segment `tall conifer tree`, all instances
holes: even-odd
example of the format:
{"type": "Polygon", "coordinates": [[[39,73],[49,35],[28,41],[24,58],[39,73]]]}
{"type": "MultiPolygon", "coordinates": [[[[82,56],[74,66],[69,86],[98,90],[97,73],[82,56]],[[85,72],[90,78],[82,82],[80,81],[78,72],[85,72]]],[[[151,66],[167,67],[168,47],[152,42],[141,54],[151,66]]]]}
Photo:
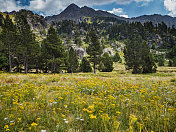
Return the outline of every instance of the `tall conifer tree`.
{"type": "Polygon", "coordinates": [[[8,56],[8,64],[9,68],[8,69],[10,73],[12,70],[12,61],[14,54],[14,50],[16,47],[16,28],[9,16],[10,15],[6,15],[6,19],[5,17],[4,22],[2,25],[2,32],[1,36],[3,45],[3,47],[2,47],[8,56]]]}
{"type": "Polygon", "coordinates": [[[68,71],[70,73],[76,72],[78,70],[79,64],[78,59],[76,53],[73,48],[72,46],[69,51],[69,61],[68,59],[69,64],[68,71]]]}
{"type": "Polygon", "coordinates": [[[32,64],[37,57],[39,52],[39,45],[35,40],[35,36],[32,32],[30,28],[30,24],[29,26],[27,19],[27,14],[26,16],[25,11],[21,10],[22,11],[18,11],[20,12],[16,14],[16,21],[18,29],[18,36],[19,40],[18,49],[18,59],[22,61],[25,69],[25,73],[29,73],[28,72],[31,62],[32,64]]]}
{"type": "Polygon", "coordinates": [[[142,39],[139,35],[135,34],[133,34],[130,39],[126,42],[126,45],[124,51],[125,58],[126,64],[126,68],[128,69],[132,69],[134,74],[141,73],[147,73],[156,72],[156,66],[154,62],[152,54],[150,53],[150,49],[148,44],[143,40],[142,39]]]}
{"type": "Polygon", "coordinates": [[[91,43],[90,41],[89,45],[87,49],[87,53],[90,55],[90,59],[93,63],[94,71],[95,74],[96,72],[96,65],[99,64],[101,56],[101,55],[103,52],[103,51],[102,47],[98,38],[98,36],[95,31],[93,31],[88,35],[90,35],[91,43]]]}
{"type": "Polygon", "coordinates": [[[55,29],[51,26],[48,31],[48,34],[46,40],[44,40],[44,43],[47,53],[48,51],[48,55],[50,55],[48,59],[49,64],[51,64],[50,68],[52,73],[59,72],[61,70],[61,66],[66,64],[65,63],[67,58],[67,57],[64,46],[62,43],[62,41],[58,35],[58,34],[55,29]]]}

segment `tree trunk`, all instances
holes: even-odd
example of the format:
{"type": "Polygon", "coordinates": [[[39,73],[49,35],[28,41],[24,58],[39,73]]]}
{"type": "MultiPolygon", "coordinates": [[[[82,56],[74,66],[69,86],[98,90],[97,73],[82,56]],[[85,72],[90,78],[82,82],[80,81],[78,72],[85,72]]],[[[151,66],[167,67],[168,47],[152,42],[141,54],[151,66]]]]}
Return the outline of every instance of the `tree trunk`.
{"type": "Polygon", "coordinates": [[[36,70],[37,75],[39,73],[39,69],[37,65],[36,70]]]}
{"type": "Polygon", "coordinates": [[[19,63],[17,63],[17,72],[20,72],[19,63]]]}
{"type": "Polygon", "coordinates": [[[94,61],[94,74],[96,74],[96,66],[94,61]]]}
{"type": "Polygon", "coordinates": [[[28,63],[26,61],[25,66],[25,74],[29,73],[28,72],[28,63]]]}
{"type": "Polygon", "coordinates": [[[12,64],[11,55],[10,48],[10,44],[8,44],[8,52],[9,58],[8,56],[9,60],[8,59],[9,63],[9,72],[13,71],[12,70],[12,64]]]}
{"type": "Polygon", "coordinates": [[[26,58],[25,60],[25,74],[29,73],[28,72],[28,62],[26,58]]]}
{"type": "Polygon", "coordinates": [[[55,56],[53,54],[53,58],[52,67],[52,73],[55,73],[55,68],[56,70],[55,65],[55,56]]]}
{"type": "Polygon", "coordinates": [[[73,73],[73,67],[71,63],[71,73],[73,73]]]}

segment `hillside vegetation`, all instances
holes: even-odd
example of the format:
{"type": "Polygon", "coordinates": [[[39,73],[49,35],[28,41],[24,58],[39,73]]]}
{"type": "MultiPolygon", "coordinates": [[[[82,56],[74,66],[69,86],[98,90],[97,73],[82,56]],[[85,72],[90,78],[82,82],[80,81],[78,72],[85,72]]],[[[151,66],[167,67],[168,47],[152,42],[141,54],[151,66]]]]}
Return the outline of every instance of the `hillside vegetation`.
{"type": "MultiPolygon", "coordinates": [[[[176,42],[176,31],[175,26],[169,27],[163,22],[159,23],[155,25],[151,22],[146,22],[142,23],[138,22],[129,22],[116,19],[118,18],[108,17],[84,17],[79,22],[70,20],[54,21],[52,23],[48,23],[43,17],[26,10],[21,10],[18,12],[11,12],[8,21],[4,14],[0,16],[1,37],[0,42],[1,47],[0,62],[1,62],[0,69],[4,71],[23,72],[27,73],[32,71],[41,72],[59,72],[63,71],[68,72],[70,68],[69,66],[74,66],[75,64],[70,65],[69,58],[69,49],[72,47],[76,53],[79,64],[74,72],[82,72],[81,66],[83,57],[86,57],[93,67],[94,61],[88,51],[88,47],[92,42],[95,45],[99,43],[102,50],[100,55],[96,60],[96,64],[93,68],[101,71],[105,71],[107,65],[105,64],[108,57],[107,55],[103,60],[103,55],[107,52],[110,58],[116,57],[120,59],[116,60],[125,64],[129,64],[127,69],[130,68],[134,69],[136,66],[132,66],[130,60],[138,60],[141,64],[136,68],[138,73],[143,72],[153,72],[157,65],[162,66],[176,66],[176,42]],[[138,59],[134,59],[135,54],[130,58],[126,57],[130,55],[123,54],[124,48],[129,48],[128,53],[137,53],[138,59]],[[94,43],[93,37],[91,37],[92,31],[97,39],[97,43],[94,43]],[[144,52],[133,51],[129,52],[130,49],[144,51],[149,55],[144,55],[144,52]],[[153,67],[151,71],[145,70],[148,66],[153,67]],[[50,27],[56,31],[49,32],[50,27]],[[144,64],[143,60],[146,62],[151,62],[151,64],[144,64]],[[142,43],[145,43],[149,46],[141,46],[142,43]],[[135,48],[133,42],[140,47],[135,48]],[[53,42],[57,37],[59,42],[53,42]],[[11,18],[12,14],[14,17],[12,22],[11,18]],[[134,41],[128,41],[133,37],[134,41]],[[148,56],[150,58],[144,58],[144,56],[148,56]],[[56,45],[57,49],[53,49],[56,45]],[[140,70],[142,66],[144,70],[140,70]],[[64,55],[64,57],[60,55],[64,55]]],[[[71,6],[67,12],[71,10],[71,6]]]]}

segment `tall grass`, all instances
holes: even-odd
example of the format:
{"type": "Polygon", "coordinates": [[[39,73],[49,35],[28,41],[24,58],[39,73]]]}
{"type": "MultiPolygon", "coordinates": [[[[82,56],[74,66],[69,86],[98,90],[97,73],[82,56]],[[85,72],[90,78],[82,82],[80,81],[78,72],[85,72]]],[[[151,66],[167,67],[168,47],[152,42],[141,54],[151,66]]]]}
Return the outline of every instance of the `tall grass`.
{"type": "Polygon", "coordinates": [[[45,130],[49,132],[57,131],[58,132],[91,132],[98,132],[135,131],[143,132],[144,131],[148,132],[155,131],[168,131],[172,132],[176,131],[176,95],[175,78],[175,74],[168,76],[167,73],[158,74],[142,75],[120,74],[116,72],[112,73],[84,74],[58,74],[52,75],[38,74],[40,75],[32,74],[14,74],[0,73],[0,131],[40,131],[45,130]]]}

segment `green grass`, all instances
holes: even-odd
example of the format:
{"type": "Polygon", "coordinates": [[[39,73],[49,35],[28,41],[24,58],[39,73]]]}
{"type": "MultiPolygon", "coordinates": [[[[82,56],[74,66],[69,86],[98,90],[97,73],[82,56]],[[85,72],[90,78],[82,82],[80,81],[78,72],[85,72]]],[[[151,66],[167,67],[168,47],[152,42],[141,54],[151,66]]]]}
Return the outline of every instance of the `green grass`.
{"type": "Polygon", "coordinates": [[[125,71],[123,64],[116,64],[115,72],[109,73],[102,73],[98,72],[97,74],[89,73],[61,74],[30,74],[8,73],[0,73],[0,131],[35,131],[39,132],[42,130],[47,130],[47,132],[51,132],[55,131],[60,132],[89,132],[91,131],[95,132],[102,131],[100,132],[131,131],[144,131],[148,132],[155,131],[176,131],[176,86],[176,74],[173,72],[170,73],[160,72],[152,74],[141,74],[133,75],[125,71]]]}

